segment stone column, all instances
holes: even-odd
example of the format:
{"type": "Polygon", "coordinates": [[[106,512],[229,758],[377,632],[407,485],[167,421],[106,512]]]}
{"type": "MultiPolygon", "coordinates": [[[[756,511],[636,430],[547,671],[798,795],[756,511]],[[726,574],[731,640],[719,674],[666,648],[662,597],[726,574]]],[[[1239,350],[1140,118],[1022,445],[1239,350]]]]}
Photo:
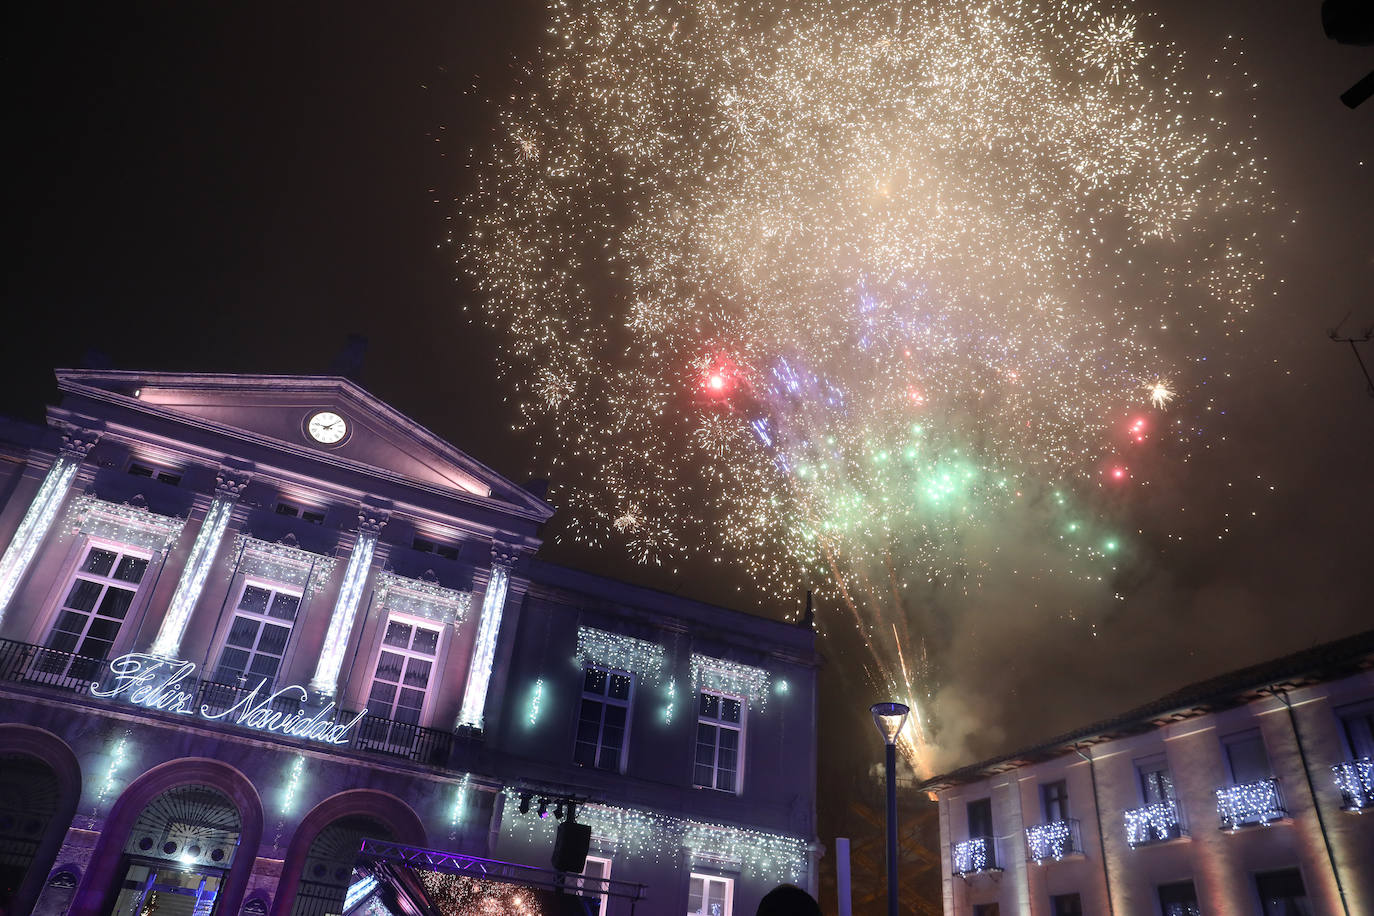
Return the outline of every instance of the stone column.
{"type": "Polygon", "coordinates": [[[198,601],[238,499],[252,477],[245,472],[221,467],[217,475],[215,495],[205,515],[151,650],[152,654],[166,658],[177,658],[181,641],[198,601]]]}
{"type": "Polygon", "coordinates": [[[51,526],[81,463],[98,440],[99,434],[93,431],[72,428],[63,433],[59,454],[47,473],[6,550],[0,558],[0,620],[2,620],[9,603],[37,550],[51,526]]]}
{"type": "Polygon", "coordinates": [[[516,557],[514,551],[492,545],[492,563],[486,587],[460,714],[456,727],[482,729],[483,717],[510,576],[516,557]]]}
{"type": "Polygon", "coordinates": [[[364,584],[370,571],[379,535],[387,520],[387,512],[365,508],[359,514],[359,531],[339,590],[318,664],[309,688],[326,697],[332,698],[337,694],[339,676],[350,638],[364,584]]]}

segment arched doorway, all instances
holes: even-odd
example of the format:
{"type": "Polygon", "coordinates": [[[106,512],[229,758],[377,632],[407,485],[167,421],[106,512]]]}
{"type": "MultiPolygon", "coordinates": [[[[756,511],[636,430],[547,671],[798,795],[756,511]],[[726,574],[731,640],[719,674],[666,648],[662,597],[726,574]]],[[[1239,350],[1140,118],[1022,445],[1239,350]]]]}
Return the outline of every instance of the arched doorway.
{"type": "Polygon", "coordinates": [[[295,902],[291,911],[292,916],[326,916],[343,912],[348,889],[353,882],[353,874],[361,841],[365,837],[392,840],[391,831],[377,819],[366,815],[354,815],[336,820],[320,831],[306,853],[295,902]]]}
{"type": "Polygon", "coordinates": [[[69,746],[54,734],[38,727],[15,724],[0,725],[0,832],[0,912],[25,913],[33,909],[69,829],[80,797],[82,781],[80,764],[69,746]]]}
{"type": "Polygon", "coordinates": [[[116,914],[154,912],[161,916],[212,916],[217,913],[226,878],[237,854],[242,825],[239,813],[233,801],[217,788],[196,783],[172,787],[152,799],[137,817],[123,847],[116,901],[111,912],[116,914]]]}
{"type": "MultiPolygon", "coordinates": [[[[59,780],[52,767],[43,761],[25,754],[6,753],[0,756],[0,912],[15,912],[20,889],[38,857],[39,846],[53,824],[59,805],[59,780]]],[[[45,863],[38,864],[46,870],[45,863]]]]}
{"type": "Polygon", "coordinates": [[[427,842],[425,829],[413,810],[398,798],[388,793],[367,789],[351,789],[334,795],[317,804],[302,820],[288,846],[272,911],[273,916],[318,916],[343,912],[362,838],[369,837],[423,847],[427,842]]]}

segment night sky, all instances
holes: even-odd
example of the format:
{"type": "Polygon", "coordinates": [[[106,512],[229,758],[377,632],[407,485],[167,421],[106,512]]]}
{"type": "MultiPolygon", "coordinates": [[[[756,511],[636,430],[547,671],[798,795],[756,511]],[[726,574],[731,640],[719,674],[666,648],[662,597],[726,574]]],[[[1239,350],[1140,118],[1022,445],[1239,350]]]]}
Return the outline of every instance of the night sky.
{"type": "MultiPolygon", "coordinates": [[[[541,7],[531,0],[501,4],[413,3],[17,4],[5,10],[6,213],[11,229],[3,296],[10,327],[0,365],[0,412],[36,421],[56,396],[53,367],[98,364],[130,369],[324,374],[353,332],[370,342],[360,380],[371,392],[513,479],[547,474],[547,460],[509,430],[514,415],[491,354],[500,339],[475,319],[478,303],[446,243],[470,177],[468,150],[492,137],[493,107],[540,36],[541,7]]],[[[1322,35],[1318,2],[1268,1],[1248,4],[1142,3],[1166,18],[1178,43],[1201,60],[1228,35],[1236,36],[1261,87],[1252,136],[1268,163],[1279,215],[1292,221],[1285,241],[1266,252],[1278,294],[1259,306],[1223,354],[1228,373],[1211,450],[1167,480],[1200,519],[1233,515],[1221,540],[1212,524],[1174,525],[1190,538],[1141,560],[1132,572],[1128,600],[1101,611],[1094,630],[1080,623],[1010,610],[1016,597],[992,595],[951,650],[976,730],[963,762],[1113,714],[1187,682],[1370,627],[1374,444],[1374,403],[1349,347],[1327,339],[1334,324],[1357,336],[1374,322],[1374,102],[1352,112],[1336,96],[1374,66],[1374,50],[1339,46],[1322,35]]],[[[743,574],[674,577],[615,558],[553,547],[549,555],[696,597],[758,609],[743,574]]],[[[842,646],[826,646],[826,731],[878,744],[857,712],[870,701],[842,646]]],[[[1374,341],[1362,353],[1374,370],[1374,341]]]]}

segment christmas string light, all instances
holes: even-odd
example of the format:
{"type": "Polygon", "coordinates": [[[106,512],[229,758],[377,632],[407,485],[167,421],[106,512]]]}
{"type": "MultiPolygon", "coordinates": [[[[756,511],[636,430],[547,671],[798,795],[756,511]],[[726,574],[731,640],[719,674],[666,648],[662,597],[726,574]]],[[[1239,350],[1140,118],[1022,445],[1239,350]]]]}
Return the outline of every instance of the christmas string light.
{"type": "Polygon", "coordinates": [[[77,470],[79,463],[74,457],[63,455],[58,457],[50,468],[0,560],[0,618],[1,620],[24,572],[56,516],[58,509],[77,470]]]}
{"type": "Polygon", "coordinates": [[[541,707],[544,687],[544,680],[540,678],[536,680],[531,692],[527,717],[527,723],[531,728],[537,724],[541,707]]]}
{"type": "Polygon", "coordinates": [[[316,553],[288,544],[270,542],[241,533],[235,537],[235,554],[241,557],[236,567],[229,568],[229,576],[239,573],[296,588],[306,595],[316,594],[328,583],[337,564],[337,558],[316,553]]]}
{"type": "Polygon", "coordinates": [[[339,673],[351,633],[364,582],[370,572],[372,558],[378,538],[377,531],[362,529],[350,555],[349,560],[330,620],[325,642],[309,687],[322,695],[331,697],[335,694],[339,673]]]}
{"type": "Polygon", "coordinates": [[[666,664],[666,650],[658,644],[612,632],[582,626],[578,628],[576,652],[574,662],[580,669],[593,666],[633,673],[643,682],[653,684],[660,683],[666,664]]]}
{"type": "Polygon", "coordinates": [[[1282,806],[1276,779],[1270,778],[1251,783],[1222,788],[1215,791],[1221,829],[1232,830],[1244,825],[1256,823],[1267,827],[1270,822],[1287,817],[1287,813],[1282,806]]]}
{"type": "Polygon", "coordinates": [[[700,690],[704,689],[745,698],[751,710],[762,712],[767,704],[771,675],[765,669],[701,655],[693,654],[690,660],[691,681],[694,695],[700,690]]]}
{"type": "Polygon", "coordinates": [[[96,803],[97,810],[103,806],[105,800],[114,788],[119,773],[128,762],[131,746],[131,730],[125,730],[122,735],[112,742],[109,753],[109,759],[97,798],[96,803]]]}
{"type": "Polygon", "coordinates": [[[445,588],[435,583],[400,576],[385,570],[377,576],[376,599],[381,609],[429,620],[444,625],[460,626],[465,620],[471,605],[471,592],[445,588]]]}
{"type": "Polygon", "coordinates": [[[1055,821],[1024,828],[1030,858],[1037,863],[1050,857],[1057,861],[1071,854],[1082,852],[1076,836],[1076,824],[1066,821],[1055,821]]]}
{"type": "Polygon", "coordinates": [[[151,650],[152,654],[166,658],[176,658],[180,648],[180,642],[193,610],[199,600],[201,592],[227,526],[235,503],[233,499],[217,495],[212,502],[202,522],[151,650]]]}
{"type": "MultiPolygon", "coordinates": [[[[577,809],[578,821],[591,825],[593,838],[619,855],[658,862],[675,860],[680,850],[685,849],[695,858],[738,865],[743,871],[777,882],[804,880],[808,865],[808,844],[802,839],[723,824],[701,822],[658,813],[598,804],[581,804],[577,809]]],[[[533,817],[508,817],[503,820],[502,830],[512,837],[523,833],[527,842],[542,844],[552,842],[555,826],[553,820],[533,817]]],[[[508,811],[514,810],[521,790],[508,786],[504,791],[508,811]]]]}
{"type": "Polygon", "coordinates": [[[464,693],[458,723],[459,727],[482,728],[486,696],[488,690],[508,585],[510,569],[504,565],[493,564],[484,594],[484,600],[475,640],[467,688],[464,693]]]}
{"type": "Polygon", "coordinates": [[[952,850],[952,862],[953,872],[958,875],[970,874],[996,868],[992,847],[992,839],[987,837],[976,837],[955,844],[952,850]]]}
{"type": "Polygon", "coordinates": [[[453,801],[449,813],[449,823],[452,828],[461,824],[464,819],[470,790],[471,778],[470,773],[464,773],[459,779],[454,791],[453,801]]]}
{"type": "Polygon", "coordinates": [[[1343,797],[1344,810],[1361,811],[1374,804],[1374,762],[1369,756],[1331,766],[1334,780],[1343,797]]]}
{"type": "Polygon", "coordinates": [[[303,775],[305,763],[305,756],[297,754],[294,758],[288,770],[286,780],[280,794],[279,809],[284,816],[288,814],[295,808],[303,775]]]}
{"type": "Polygon", "coordinates": [[[677,689],[676,678],[670,678],[664,691],[666,700],[663,710],[663,718],[665,724],[671,724],[677,700],[677,689]]]}
{"type": "Polygon", "coordinates": [[[84,493],[74,501],[69,512],[70,529],[82,534],[152,551],[164,550],[177,540],[185,526],[185,519],[161,515],[153,512],[145,507],[113,503],[84,493]]]}
{"type": "Polygon", "coordinates": [[[1177,803],[1173,801],[1164,801],[1125,811],[1125,820],[1128,843],[1133,847],[1158,840],[1168,840],[1182,834],[1181,823],[1177,803]]]}

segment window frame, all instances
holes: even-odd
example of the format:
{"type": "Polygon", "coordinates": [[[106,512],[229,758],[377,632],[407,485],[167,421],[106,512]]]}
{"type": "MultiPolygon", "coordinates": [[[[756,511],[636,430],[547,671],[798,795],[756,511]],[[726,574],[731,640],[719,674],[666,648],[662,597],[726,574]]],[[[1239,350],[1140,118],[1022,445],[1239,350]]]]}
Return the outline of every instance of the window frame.
{"type": "Polygon", "coordinates": [[[1258,739],[1264,758],[1268,774],[1259,778],[1263,780],[1276,778],[1273,761],[1262,731],[1258,726],[1232,732],[1220,738],[1228,781],[1228,785],[1232,787],[1251,784],[1258,780],[1248,780],[1242,783],[1237,777],[1231,753],[1231,748],[1253,739],[1258,739]]]}
{"type": "Polygon", "coordinates": [[[712,786],[707,786],[697,782],[696,773],[697,764],[695,754],[700,741],[693,739],[692,786],[741,796],[744,786],[745,755],[748,715],[748,704],[745,697],[717,690],[702,688],[697,691],[697,735],[703,725],[716,728],[715,757],[712,766],[712,786]],[[720,744],[719,735],[721,729],[728,729],[738,733],[734,774],[734,786],[731,790],[719,787],[720,765],[720,744]],[[700,710],[702,695],[711,695],[723,700],[727,699],[737,702],[740,708],[740,718],[738,723],[727,722],[722,717],[709,718],[700,710]]]}
{"type": "Polygon", "coordinates": [[[599,772],[614,772],[622,775],[627,771],[629,747],[633,730],[632,722],[637,683],[637,678],[633,672],[596,664],[583,664],[582,669],[582,680],[579,690],[573,729],[573,765],[599,772]],[[617,766],[614,770],[596,766],[602,754],[602,741],[605,730],[605,708],[608,704],[625,708],[625,721],[623,738],[618,757],[617,766]],[[588,765],[577,761],[577,748],[579,743],[578,733],[584,705],[589,701],[600,703],[603,707],[598,723],[598,731],[592,763],[588,765]],[[607,692],[598,695],[588,692],[586,688],[587,671],[601,671],[607,675],[607,692]],[[618,675],[629,679],[629,690],[624,700],[612,697],[609,692],[610,677],[618,675]]]}
{"type": "Polygon", "coordinates": [[[1040,797],[1042,809],[1043,823],[1069,822],[1070,818],[1069,797],[1066,777],[1040,783],[1040,797]],[[1059,816],[1051,816],[1050,809],[1052,801],[1059,806],[1059,816]],[[1051,790],[1059,790],[1054,793],[1055,797],[1052,798],[1051,790]]]}
{"type": "Polygon", "coordinates": [[[1374,759],[1374,699],[1337,706],[1332,710],[1337,719],[1343,745],[1347,754],[1347,759],[1356,759],[1368,756],[1374,759]],[[1362,724],[1367,734],[1363,736],[1367,746],[1362,749],[1358,744],[1351,727],[1352,721],[1362,724]]]}
{"type": "Polygon", "coordinates": [[[1200,907],[1196,887],[1196,883],[1192,878],[1188,878],[1155,885],[1155,898],[1162,916],[1170,916],[1165,906],[1175,902],[1190,903],[1195,907],[1200,907]],[[1166,892],[1170,890],[1184,887],[1186,885],[1191,891],[1191,901],[1165,901],[1166,892]]]}
{"type": "Polygon", "coordinates": [[[1250,885],[1255,900],[1258,905],[1256,912],[1263,914],[1267,912],[1265,906],[1264,899],[1260,885],[1261,878],[1276,876],[1291,872],[1296,875],[1303,888],[1303,897],[1311,904],[1313,899],[1312,892],[1308,887],[1308,881],[1303,869],[1300,864],[1295,864],[1288,867],[1267,869],[1263,871],[1254,871],[1250,873],[1250,885]]]}
{"type": "Polygon", "coordinates": [[[1082,896],[1081,892],[1070,891],[1065,893],[1050,895],[1050,911],[1053,916],[1081,916],[1084,912],[1082,896]],[[1071,897],[1077,900],[1076,912],[1061,910],[1059,901],[1068,901],[1071,897]]]}
{"type": "MultiPolygon", "coordinates": [[[[591,880],[609,881],[612,869],[612,859],[608,856],[587,854],[580,878],[591,878],[591,880]],[[601,863],[604,867],[601,876],[586,876],[586,864],[592,862],[601,863]]],[[[609,894],[604,892],[595,894],[599,901],[598,916],[606,916],[608,906],[609,894]]],[[[578,880],[577,885],[578,890],[585,890],[586,886],[582,880],[578,880]]]]}
{"type": "MultiPolygon", "coordinates": [[[[278,625],[289,623],[287,638],[276,676],[268,680],[268,687],[274,689],[281,683],[294,647],[295,628],[300,619],[307,599],[303,589],[261,578],[245,576],[240,586],[230,593],[235,596],[232,604],[228,606],[228,618],[221,626],[221,630],[216,637],[211,655],[214,660],[213,665],[206,674],[213,683],[221,683],[218,678],[226,649],[243,647],[230,647],[228,643],[235,619],[242,613],[262,624],[270,621],[278,625]],[[289,622],[266,614],[260,615],[255,612],[244,612],[239,607],[249,586],[267,590],[271,595],[267,606],[269,610],[277,594],[288,594],[298,599],[296,613],[289,622]]],[[[250,670],[245,669],[242,689],[252,690],[256,685],[250,670]]],[[[261,638],[262,630],[261,624],[253,649],[249,649],[249,665],[256,653],[256,647],[261,638]]],[[[239,688],[238,684],[223,684],[228,687],[239,688]]]]}
{"type": "Polygon", "coordinates": [[[993,839],[995,835],[995,821],[991,796],[985,796],[980,798],[967,801],[965,807],[965,831],[967,840],[978,839],[993,839]],[[986,832],[975,835],[973,831],[973,820],[971,816],[974,805],[986,805],[988,813],[986,832]]]}
{"type": "MultiPolygon", "coordinates": [[[[142,596],[143,584],[149,580],[150,572],[156,582],[155,563],[161,559],[156,551],[125,544],[104,538],[88,537],[81,540],[48,603],[49,609],[41,628],[35,635],[34,642],[46,649],[63,613],[68,610],[85,615],[87,619],[75,646],[69,654],[75,657],[87,635],[100,605],[110,586],[121,583],[126,586],[131,583],[107,577],[81,571],[92,550],[98,549],[113,552],[117,557],[111,568],[111,573],[118,569],[119,559],[124,556],[131,556],[145,561],[146,565],[138,583],[134,583],[133,596],[103,661],[120,657],[121,639],[127,642],[130,637],[124,624],[142,615],[146,604],[146,596],[142,596]],[[99,579],[103,587],[89,613],[67,608],[66,602],[78,578],[99,579]]],[[[135,636],[139,627],[134,627],[135,636]]]]}
{"type": "Polygon", "coordinates": [[[691,880],[699,879],[703,880],[702,895],[702,908],[698,910],[685,909],[686,916],[711,916],[706,909],[709,898],[709,887],[712,882],[723,883],[726,889],[724,912],[719,916],[732,916],[735,878],[728,876],[703,872],[689,869],[689,887],[688,901],[690,905],[691,887],[691,880]]]}
{"type": "MultiPolygon", "coordinates": [[[[376,638],[376,650],[372,653],[366,673],[366,683],[362,694],[363,704],[368,716],[381,716],[378,712],[370,708],[372,690],[377,678],[377,669],[383,651],[401,655],[403,659],[422,658],[431,662],[431,676],[424,690],[424,698],[417,723],[401,723],[389,714],[385,717],[390,721],[417,728],[428,728],[432,718],[443,668],[448,627],[438,622],[410,614],[387,612],[381,621],[376,638]],[[392,622],[438,631],[433,656],[427,656],[410,648],[401,649],[386,642],[386,634],[392,622]]],[[[396,709],[400,689],[405,688],[404,677],[405,664],[403,660],[401,679],[396,682],[397,694],[391,704],[391,714],[396,709]]],[[[409,643],[413,644],[414,636],[413,632],[409,643]]]]}

